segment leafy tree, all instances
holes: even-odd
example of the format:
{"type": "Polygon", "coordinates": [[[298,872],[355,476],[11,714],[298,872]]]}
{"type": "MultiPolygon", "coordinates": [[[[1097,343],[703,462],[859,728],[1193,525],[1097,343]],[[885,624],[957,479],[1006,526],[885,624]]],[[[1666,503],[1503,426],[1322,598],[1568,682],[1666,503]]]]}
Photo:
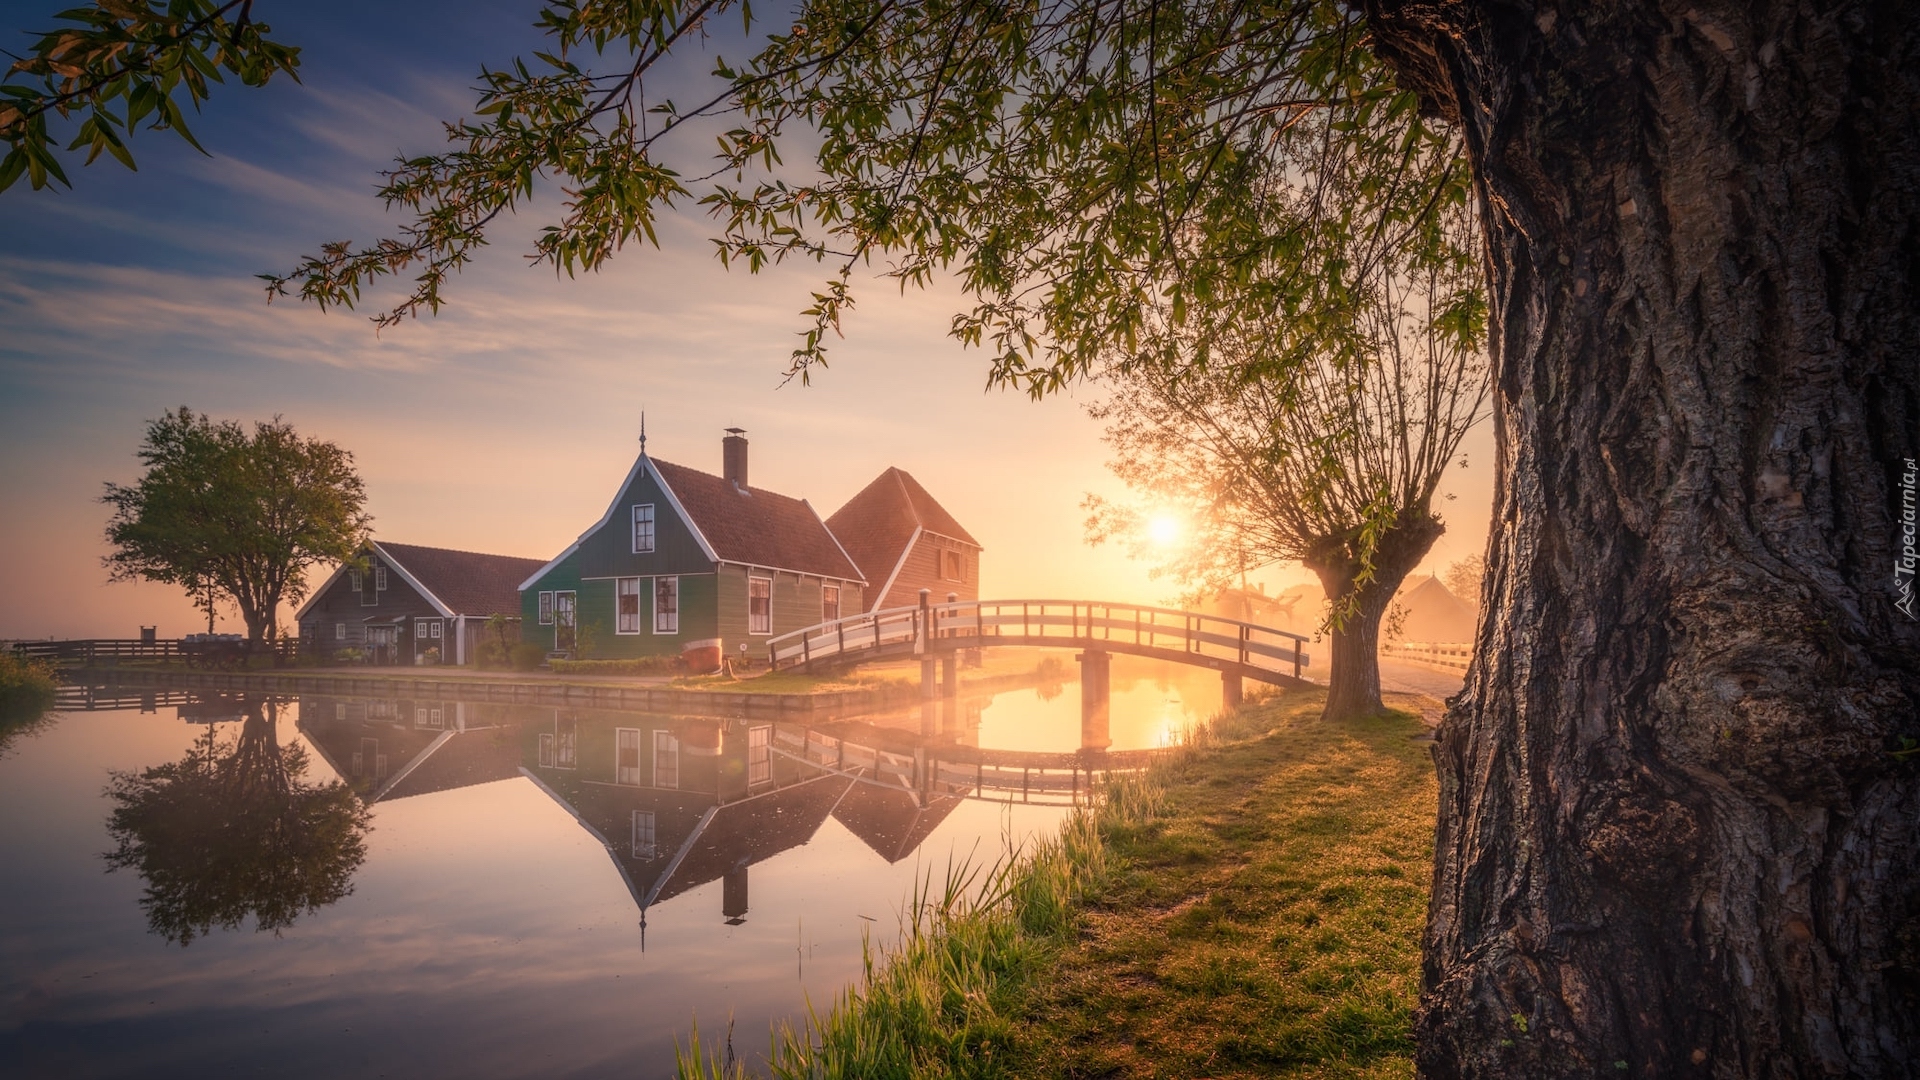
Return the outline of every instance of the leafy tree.
{"type": "Polygon", "coordinates": [[[277,705],[251,700],[240,733],[230,742],[217,741],[211,724],[205,742],[180,760],[134,772],[115,772],[105,793],[113,807],[107,826],[118,847],[105,855],[109,870],[132,869],[147,882],[141,901],[152,932],[184,946],[216,927],[232,930],[251,917],[258,931],[281,931],[298,919],[351,894],[353,874],[363,860],[370,813],[344,782],[317,784],[302,781],[308,762],[301,746],[277,744],[277,705]]]}
{"type": "Polygon", "coordinates": [[[1442,582],[1453,595],[1479,608],[1481,600],[1481,592],[1486,572],[1486,561],[1483,555],[1472,555],[1451,563],[1440,575],[1442,582]]]}
{"type": "MultiPolygon", "coordinates": [[[[1382,709],[1377,655],[1382,624],[1400,584],[1444,530],[1433,502],[1442,475],[1467,431],[1486,415],[1487,365],[1481,351],[1485,309],[1470,289],[1478,269],[1471,261],[1409,266],[1390,256],[1371,279],[1357,284],[1356,322],[1331,343],[1319,336],[1297,344],[1270,330],[1215,344],[1212,363],[1116,365],[1110,396],[1089,411],[1107,422],[1106,440],[1118,455],[1109,465],[1134,493],[1128,503],[1089,499],[1089,539],[1127,538],[1136,556],[1152,558],[1196,598],[1214,596],[1250,568],[1297,560],[1317,574],[1331,605],[1326,625],[1331,655],[1326,718],[1347,721],[1382,709]],[[1144,525],[1151,515],[1170,511],[1194,526],[1186,542],[1170,551],[1155,548],[1144,525]],[[1264,355],[1287,350],[1299,356],[1285,366],[1264,355]]],[[[1462,214],[1452,227],[1468,229],[1462,214]]]]}
{"type": "Polygon", "coordinates": [[[150,423],[138,456],[147,470],[131,487],[108,482],[102,501],[114,509],[105,534],[113,550],[103,559],[113,580],[143,579],[180,585],[209,609],[218,597],[238,607],[252,640],[271,639],[277,635],[276,612],[283,602],[296,603],[306,595],[306,570],[316,563],[351,561],[361,550],[371,518],[364,512],[364,488],[352,465],[352,455],[329,442],[302,438],[280,418],[255,424],[251,435],[236,421],[217,422],[184,406],[150,423]]]}
{"type": "Polygon", "coordinates": [[[1920,287],[1911,271],[1920,218],[1920,6],[1861,1],[1678,5],[1661,0],[1360,0],[1360,4],[811,0],[780,20],[759,54],[722,65],[711,105],[644,97],[645,76],[733,4],[557,0],[541,10],[552,48],[488,75],[475,118],[454,127],[449,152],[404,159],[383,192],[409,219],[388,242],[327,244],[272,287],[346,305],[386,274],[413,275],[388,319],[433,307],[497,216],[525,205],[541,176],[559,179],[565,202],[534,252],[560,270],[591,269],[648,231],[662,203],[699,196],[720,216],[722,255],[753,267],[788,256],[831,262],[794,370],[805,376],[870,259],[907,283],[952,271],[976,300],[954,323],[963,341],[993,344],[995,375],[1043,393],[1087,371],[1116,343],[1150,362],[1269,321],[1334,334],[1350,317],[1344,241],[1429,236],[1439,211],[1470,194],[1483,222],[1500,471],[1478,657],[1437,743],[1442,799],[1419,1036],[1421,1068],[1433,1076],[1741,1074],[1904,1076],[1920,1031],[1911,995],[1920,930],[1920,773],[1899,748],[1920,734],[1920,624],[1893,605],[1902,489],[1920,450],[1920,287]],[[715,185],[700,193],[663,157],[665,136],[715,111],[733,115],[715,185]],[[1326,167],[1346,164],[1359,197],[1261,200],[1259,192],[1315,190],[1326,167]],[[808,170],[780,168],[786,124],[815,140],[808,170]],[[1187,334],[1156,338],[1142,314],[1164,300],[1187,334]]]}
{"type": "Polygon", "coordinates": [[[49,120],[77,121],[66,153],[86,149],[85,164],[92,164],[104,152],[130,169],[136,168],[125,138],[151,116],[151,130],[171,131],[201,150],[187,124],[180,97],[196,109],[227,71],[247,86],[261,86],[280,71],[297,79],[298,50],[265,38],[271,28],[252,19],[252,0],[105,0],[92,6],[71,8],[57,17],[66,25],[38,35],[30,54],[12,62],[0,83],[0,136],[8,150],[0,160],[0,192],[26,175],[33,188],[70,184],[58,156],[60,141],[49,120]]]}

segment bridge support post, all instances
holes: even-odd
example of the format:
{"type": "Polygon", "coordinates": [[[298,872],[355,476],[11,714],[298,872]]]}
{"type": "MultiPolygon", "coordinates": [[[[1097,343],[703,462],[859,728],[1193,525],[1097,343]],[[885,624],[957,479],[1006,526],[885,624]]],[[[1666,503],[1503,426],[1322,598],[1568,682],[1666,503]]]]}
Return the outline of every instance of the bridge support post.
{"type": "Polygon", "coordinates": [[[958,692],[958,679],[957,675],[958,657],[956,652],[949,652],[941,658],[941,686],[944,696],[949,699],[957,698],[958,692]]]}
{"type": "Polygon", "coordinates": [[[938,696],[937,679],[937,660],[930,655],[921,660],[921,699],[926,700],[933,700],[938,696]]]}
{"type": "Polygon", "coordinates": [[[1237,671],[1222,671],[1223,707],[1230,709],[1239,707],[1243,700],[1243,678],[1237,671]]]}
{"type": "Polygon", "coordinates": [[[1075,658],[1081,662],[1081,680],[1082,726],[1081,749],[1086,750],[1105,750],[1111,745],[1110,730],[1110,654],[1102,650],[1086,649],[1075,658]]]}

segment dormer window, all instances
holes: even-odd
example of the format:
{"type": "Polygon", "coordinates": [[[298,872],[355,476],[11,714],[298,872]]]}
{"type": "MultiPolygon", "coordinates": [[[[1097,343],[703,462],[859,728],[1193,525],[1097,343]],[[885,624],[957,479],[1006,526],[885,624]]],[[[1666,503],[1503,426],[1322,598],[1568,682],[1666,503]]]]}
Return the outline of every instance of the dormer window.
{"type": "Polygon", "coordinates": [[[655,508],[653,504],[637,504],[632,507],[632,553],[648,553],[655,550],[655,508]]]}

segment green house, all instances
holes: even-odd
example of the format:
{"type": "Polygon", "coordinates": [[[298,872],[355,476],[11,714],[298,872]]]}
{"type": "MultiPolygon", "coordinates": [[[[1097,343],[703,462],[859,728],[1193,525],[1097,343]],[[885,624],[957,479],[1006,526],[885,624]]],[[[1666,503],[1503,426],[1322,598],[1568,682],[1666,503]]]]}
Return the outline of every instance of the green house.
{"type": "Polygon", "coordinates": [[[747,484],[747,441],[740,429],[729,429],[723,444],[723,475],[718,476],[650,457],[643,447],[602,518],[521,585],[522,639],[558,653],[589,658],[631,658],[677,654],[694,647],[718,645],[725,655],[762,655],[770,637],[863,610],[865,583],[858,569],[808,502],[747,484]]]}

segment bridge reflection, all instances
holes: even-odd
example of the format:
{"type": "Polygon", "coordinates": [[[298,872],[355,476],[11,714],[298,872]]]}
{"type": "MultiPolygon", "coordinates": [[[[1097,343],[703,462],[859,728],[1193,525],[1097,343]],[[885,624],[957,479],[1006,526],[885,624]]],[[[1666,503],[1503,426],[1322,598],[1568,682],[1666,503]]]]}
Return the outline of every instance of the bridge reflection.
{"type": "Polygon", "coordinates": [[[1158,751],[1038,753],[984,749],[972,744],[980,720],[980,702],[937,701],[903,716],[818,722],[681,717],[621,711],[437,700],[347,698],[306,695],[299,700],[299,729],[327,763],[370,805],[523,776],[535,784],[604,847],[641,913],[706,884],[721,881],[721,917],[733,922],[747,918],[750,867],[809,842],[831,817],[889,863],[909,858],[963,799],[1069,806],[1092,800],[1105,775],[1143,768],[1158,751]]]}

